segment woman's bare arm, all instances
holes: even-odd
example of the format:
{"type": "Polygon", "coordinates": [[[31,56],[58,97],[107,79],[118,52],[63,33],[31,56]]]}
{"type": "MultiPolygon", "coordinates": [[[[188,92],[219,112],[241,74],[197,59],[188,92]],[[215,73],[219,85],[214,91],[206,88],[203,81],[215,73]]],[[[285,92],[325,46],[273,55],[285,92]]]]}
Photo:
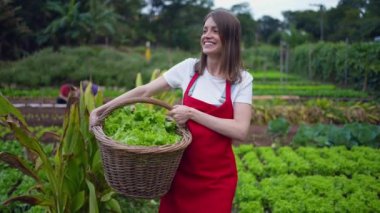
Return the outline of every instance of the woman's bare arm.
{"type": "Polygon", "coordinates": [[[211,129],[225,136],[241,141],[245,140],[248,136],[251,118],[251,105],[243,103],[234,103],[234,119],[229,119],[219,118],[197,110],[183,105],[178,105],[174,106],[173,110],[169,113],[180,125],[184,124],[190,119],[211,129]]]}

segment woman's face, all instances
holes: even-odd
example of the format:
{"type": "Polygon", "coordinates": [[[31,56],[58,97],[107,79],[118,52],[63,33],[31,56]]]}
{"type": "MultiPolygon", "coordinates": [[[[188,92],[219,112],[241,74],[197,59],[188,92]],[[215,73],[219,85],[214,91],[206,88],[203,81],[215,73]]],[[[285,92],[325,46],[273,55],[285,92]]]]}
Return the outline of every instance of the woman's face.
{"type": "Polygon", "coordinates": [[[222,43],[219,35],[219,31],[216,24],[212,18],[211,17],[206,20],[206,21],[203,28],[203,32],[201,36],[201,45],[203,53],[209,56],[211,55],[218,56],[221,54],[222,50],[222,43]]]}

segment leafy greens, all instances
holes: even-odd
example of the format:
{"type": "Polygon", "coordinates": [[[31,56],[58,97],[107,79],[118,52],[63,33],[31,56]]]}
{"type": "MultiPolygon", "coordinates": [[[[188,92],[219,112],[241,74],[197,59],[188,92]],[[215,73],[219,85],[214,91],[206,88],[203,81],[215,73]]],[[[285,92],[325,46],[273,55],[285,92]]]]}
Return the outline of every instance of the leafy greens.
{"type": "Polygon", "coordinates": [[[145,104],[136,104],[132,106],[127,106],[115,110],[105,119],[104,126],[104,130],[105,134],[114,140],[128,145],[147,146],[153,146],[173,144],[180,140],[181,136],[176,133],[177,126],[174,121],[170,120],[167,118],[163,109],[159,110],[145,104]]]}

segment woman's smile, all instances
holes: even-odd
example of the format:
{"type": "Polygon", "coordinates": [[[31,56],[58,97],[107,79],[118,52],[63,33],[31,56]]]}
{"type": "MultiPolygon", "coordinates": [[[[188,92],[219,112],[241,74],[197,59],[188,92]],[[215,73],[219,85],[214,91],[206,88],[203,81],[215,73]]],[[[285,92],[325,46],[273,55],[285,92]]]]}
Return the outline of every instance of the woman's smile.
{"type": "Polygon", "coordinates": [[[218,55],[222,52],[222,47],[219,32],[216,24],[212,18],[211,17],[206,20],[206,21],[204,25],[203,32],[201,38],[201,44],[203,53],[209,55],[218,55]]]}

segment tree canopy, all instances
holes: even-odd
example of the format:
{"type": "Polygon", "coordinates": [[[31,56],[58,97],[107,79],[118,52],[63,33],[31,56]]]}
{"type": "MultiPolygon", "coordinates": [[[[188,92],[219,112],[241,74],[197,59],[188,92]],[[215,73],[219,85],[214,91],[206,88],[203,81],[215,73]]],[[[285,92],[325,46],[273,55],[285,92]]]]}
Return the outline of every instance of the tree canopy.
{"type": "MultiPolygon", "coordinates": [[[[101,44],[116,46],[132,46],[143,45],[149,40],[153,46],[163,46],[193,51],[198,50],[201,31],[204,17],[213,7],[213,0],[68,0],[35,0],[31,1],[15,0],[0,0],[0,60],[14,60],[47,46],[53,46],[56,51],[61,46],[67,46],[101,44]]],[[[256,20],[252,17],[250,5],[246,3],[234,5],[230,9],[240,20],[242,27],[242,41],[245,48],[264,43],[279,45],[282,40],[294,45],[322,40],[327,41],[370,41],[380,34],[380,0],[340,0],[337,6],[328,10],[321,6],[319,11],[306,10],[302,11],[283,11],[284,21],[268,16],[264,16],[256,20]]]]}

